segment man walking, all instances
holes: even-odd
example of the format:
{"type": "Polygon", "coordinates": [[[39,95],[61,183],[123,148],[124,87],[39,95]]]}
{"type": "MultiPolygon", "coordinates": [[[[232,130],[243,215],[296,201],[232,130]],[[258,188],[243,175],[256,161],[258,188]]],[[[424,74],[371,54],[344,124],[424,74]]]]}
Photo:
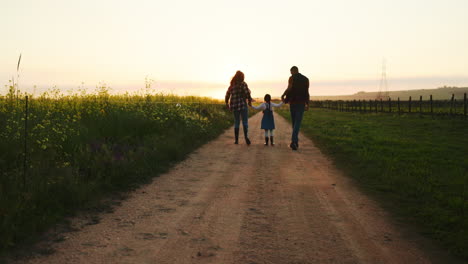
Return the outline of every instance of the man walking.
{"type": "Polygon", "coordinates": [[[299,146],[298,142],[299,142],[298,136],[304,112],[309,109],[309,102],[310,98],[309,93],[309,79],[305,76],[299,73],[298,67],[294,66],[290,69],[291,75],[288,82],[288,87],[285,91],[281,97],[282,101],[290,104],[290,111],[292,123],[292,128],[293,128],[290,147],[293,150],[297,150],[299,146]]]}

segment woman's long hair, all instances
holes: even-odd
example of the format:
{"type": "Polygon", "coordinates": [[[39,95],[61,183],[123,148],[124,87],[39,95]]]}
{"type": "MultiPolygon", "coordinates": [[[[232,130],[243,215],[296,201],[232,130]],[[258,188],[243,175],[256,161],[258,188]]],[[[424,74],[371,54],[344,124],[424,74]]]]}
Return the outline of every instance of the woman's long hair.
{"type": "Polygon", "coordinates": [[[232,78],[230,84],[233,85],[241,83],[244,81],[244,75],[241,71],[237,71],[235,75],[232,78]]]}

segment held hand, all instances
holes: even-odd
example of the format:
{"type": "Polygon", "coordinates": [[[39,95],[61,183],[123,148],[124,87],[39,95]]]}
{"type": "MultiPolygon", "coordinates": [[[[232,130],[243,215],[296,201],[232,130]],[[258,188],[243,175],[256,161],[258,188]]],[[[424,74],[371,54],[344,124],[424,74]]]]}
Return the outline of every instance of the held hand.
{"type": "Polygon", "coordinates": [[[230,106],[229,104],[226,104],[226,108],[231,111],[230,106]]]}
{"type": "Polygon", "coordinates": [[[249,100],[248,104],[251,108],[252,106],[252,102],[250,101],[249,100]]]}
{"type": "Polygon", "coordinates": [[[305,111],[308,111],[309,109],[309,104],[306,104],[305,107],[305,111]]]}

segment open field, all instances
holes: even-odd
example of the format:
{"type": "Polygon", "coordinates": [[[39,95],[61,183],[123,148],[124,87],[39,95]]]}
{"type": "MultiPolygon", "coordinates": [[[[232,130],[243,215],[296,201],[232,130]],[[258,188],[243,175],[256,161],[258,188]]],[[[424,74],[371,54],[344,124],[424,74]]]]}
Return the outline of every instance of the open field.
{"type": "MultiPolygon", "coordinates": [[[[439,119],[433,120],[429,117],[423,117],[406,115],[402,116],[385,114],[364,114],[313,108],[305,114],[301,130],[313,139],[321,150],[333,158],[336,165],[359,182],[368,191],[373,194],[397,215],[402,217],[402,221],[412,223],[420,227],[420,231],[437,240],[452,251],[466,258],[468,253],[468,139],[468,124],[465,120],[455,119],[439,119]]],[[[287,108],[283,108],[279,113],[286,117],[290,116],[287,108]]]]}
{"type": "Polygon", "coordinates": [[[235,145],[233,131],[229,129],[219,137],[199,148],[170,170],[146,185],[129,192],[128,198],[113,208],[112,212],[99,213],[87,218],[76,217],[71,221],[74,231],[52,233],[50,237],[39,245],[42,253],[34,253],[10,262],[15,264],[110,263],[160,263],[164,264],[213,263],[233,264],[244,263],[270,263],[274,264],[301,263],[461,263],[416,234],[395,223],[381,207],[357,190],[351,180],[340,173],[310,139],[303,138],[300,151],[293,152],[288,147],[291,130],[289,123],[280,116],[276,116],[276,146],[263,146],[263,132],[259,129],[262,114],[258,113],[249,120],[252,144],[247,147],[242,137],[239,145],[235,145]]]}
{"type": "Polygon", "coordinates": [[[231,124],[231,115],[220,101],[205,98],[156,95],[138,96],[110,96],[104,87],[99,94],[85,95],[62,96],[57,93],[49,93],[36,98],[29,97],[28,102],[22,94],[18,99],[14,92],[0,99],[0,251],[14,247],[18,243],[35,238],[35,234],[60,221],[80,208],[95,206],[100,199],[118,191],[130,189],[166,170],[169,166],[202,144],[215,137],[231,124]]]}
{"type": "MultiPolygon", "coordinates": [[[[111,96],[105,93],[95,95],[81,96],[43,96],[26,100],[12,97],[0,97],[0,123],[1,177],[0,194],[2,242],[3,250],[37,240],[37,234],[83,208],[98,208],[83,219],[72,219],[65,232],[51,233],[32,256],[31,263],[62,263],[66,260],[89,263],[110,261],[122,263],[147,260],[190,262],[194,258],[207,263],[214,259],[232,263],[269,260],[273,263],[282,263],[291,257],[308,264],[316,261],[390,263],[403,261],[444,263],[451,258],[423,239],[392,224],[385,211],[358,191],[309,140],[303,138],[300,151],[292,152],[288,148],[290,128],[279,116],[275,148],[263,147],[263,133],[259,130],[261,113],[249,121],[253,146],[233,145],[232,130],[194,154],[162,179],[141,189],[134,189],[141,183],[147,182],[198,147],[223,132],[232,122],[232,116],[220,102],[204,98],[154,95],[142,96],[111,96]],[[119,209],[120,201],[112,201],[113,194],[132,189],[138,190],[129,193],[130,199],[119,209]],[[98,202],[106,196],[114,206],[103,206],[98,202]]],[[[466,121],[453,119],[436,121],[428,118],[374,114],[365,115],[312,108],[305,116],[303,130],[315,140],[320,148],[335,159],[337,165],[359,181],[411,225],[422,226],[422,231],[439,240],[449,249],[465,258],[467,194],[466,121]]],[[[279,113],[288,116],[284,107],[279,113]]]]}

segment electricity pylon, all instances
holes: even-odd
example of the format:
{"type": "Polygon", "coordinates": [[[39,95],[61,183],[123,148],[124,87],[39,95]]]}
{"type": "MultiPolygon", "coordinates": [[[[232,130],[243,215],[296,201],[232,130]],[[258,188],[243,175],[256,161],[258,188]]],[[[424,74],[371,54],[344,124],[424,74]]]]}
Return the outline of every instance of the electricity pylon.
{"type": "Polygon", "coordinates": [[[386,72],[386,61],[384,57],[382,64],[382,70],[379,88],[379,91],[376,98],[377,100],[384,99],[382,100],[387,100],[389,97],[388,85],[387,81],[386,72]]]}

